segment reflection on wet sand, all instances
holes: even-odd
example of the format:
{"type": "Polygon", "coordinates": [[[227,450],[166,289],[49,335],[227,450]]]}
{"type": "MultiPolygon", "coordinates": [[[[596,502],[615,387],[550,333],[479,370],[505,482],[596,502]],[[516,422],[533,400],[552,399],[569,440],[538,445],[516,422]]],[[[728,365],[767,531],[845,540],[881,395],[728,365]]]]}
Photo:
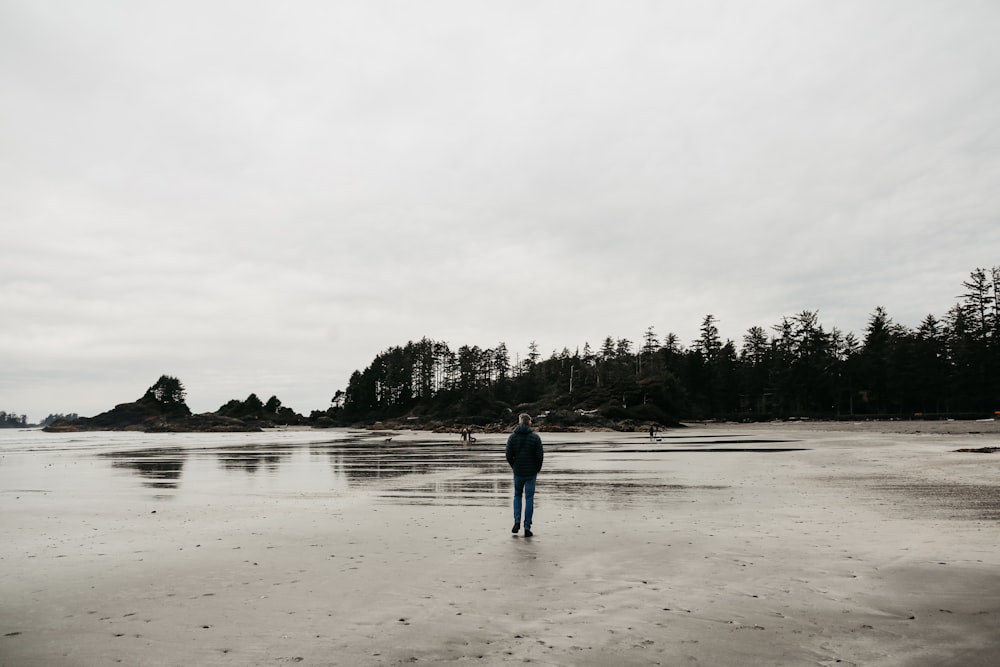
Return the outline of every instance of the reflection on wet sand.
{"type": "MultiPolygon", "coordinates": [[[[240,472],[242,491],[246,484],[288,489],[302,493],[364,491],[381,503],[398,505],[497,506],[507,504],[510,491],[510,471],[504,458],[504,437],[470,447],[424,434],[387,439],[381,435],[363,433],[336,440],[292,444],[286,443],[234,445],[193,448],[156,448],[109,453],[113,467],[128,470],[142,477],[144,487],[178,490],[186,469],[196,478],[190,491],[197,494],[198,484],[225,487],[226,476],[240,472]]],[[[546,443],[546,465],[539,483],[539,502],[558,502],[583,507],[642,507],[683,500],[689,492],[723,491],[725,486],[686,486],[657,465],[649,469],[649,462],[690,453],[728,452],[746,455],[798,451],[795,441],[748,437],[744,435],[708,438],[671,436],[653,441],[644,438],[585,434],[553,434],[546,443]]]]}
{"type": "Polygon", "coordinates": [[[293,450],[289,445],[276,446],[270,445],[252,445],[234,449],[230,449],[214,453],[222,467],[227,470],[240,471],[252,474],[263,468],[265,472],[275,474],[279,472],[279,468],[281,463],[291,457],[293,450]]]}
{"type": "Polygon", "coordinates": [[[188,452],[182,448],[158,448],[145,450],[136,450],[125,452],[111,452],[101,455],[112,459],[112,468],[128,470],[140,476],[144,487],[160,489],[177,489],[181,478],[188,452]]]}

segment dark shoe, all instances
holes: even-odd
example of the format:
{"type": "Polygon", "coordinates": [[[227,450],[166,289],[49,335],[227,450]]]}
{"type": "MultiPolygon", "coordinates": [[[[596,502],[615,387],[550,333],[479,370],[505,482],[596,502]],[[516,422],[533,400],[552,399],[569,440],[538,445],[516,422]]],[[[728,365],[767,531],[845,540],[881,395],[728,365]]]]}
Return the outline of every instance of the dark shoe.
{"type": "Polygon", "coordinates": [[[529,529],[525,529],[524,536],[525,537],[531,537],[533,536],[533,532],[529,529]]]}
{"type": "Polygon", "coordinates": [[[520,523],[515,523],[511,531],[513,533],[518,533],[520,529],[520,523]]]}

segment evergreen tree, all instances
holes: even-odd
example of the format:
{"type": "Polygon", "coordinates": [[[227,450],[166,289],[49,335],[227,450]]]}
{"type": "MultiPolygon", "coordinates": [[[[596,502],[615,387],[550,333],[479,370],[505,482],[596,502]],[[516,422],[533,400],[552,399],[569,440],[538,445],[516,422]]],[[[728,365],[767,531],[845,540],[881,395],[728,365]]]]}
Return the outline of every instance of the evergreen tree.
{"type": "Polygon", "coordinates": [[[615,358],[615,343],[612,336],[607,336],[603,342],[600,354],[601,361],[606,362],[615,358]]]}
{"type": "Polygon", "coordinates": [[[696,349],[700,351],[706,360],[710,361],[718,354],[721,349],[722,345],[716,319],[714,315],[709,314],[704,319],[700,329],[701,335],[694,345],[696,349]]]}
{"type": "Polygon", "coordinates": [[[526,359],[527,365],[529,370],[534,368],[537,364],[541,356],[538,349],[536,341],[532,340],[529,344],[529,353],[526,359]]]}
{"type": "Polygon", "coordinates": [[[180,380],[173,376],[163,375],[149,388],[139,402],[151,405],[164,414],[185,415],[190,415],[190,410],[185,402],[185,390],[180,380]]]}
{"type": "Polygon", "coordinates": [[[891,398],[889,393],[890,381],[889,369],[894,341],[893,336],[893,322],[883,307],[878,306],[869,319],[861,351],[860,378],[863,400],[867,404],[869,412],[884,414],[890,412],[891,398]]]}
{"type": "Polygon", "coordinates": [[[743,338],[743,344],[740,351],[739,358],[741,373],[741,388],[743,396],[742,407],[748,412],[764,415],[770,413],[771,407],[768,402],[768,387],[770,370],[769,365],[770,358],[769,353],[770,347],[768,337],[764,329],[758,325],[749,328],[743,338]]]}
{"type": "Polygon", "coordinates": [[[501,341],[495,349],[493,356],[496,382],[500,385],[510,378],[511,365],[509,354],[506,345],[501,341]]]}

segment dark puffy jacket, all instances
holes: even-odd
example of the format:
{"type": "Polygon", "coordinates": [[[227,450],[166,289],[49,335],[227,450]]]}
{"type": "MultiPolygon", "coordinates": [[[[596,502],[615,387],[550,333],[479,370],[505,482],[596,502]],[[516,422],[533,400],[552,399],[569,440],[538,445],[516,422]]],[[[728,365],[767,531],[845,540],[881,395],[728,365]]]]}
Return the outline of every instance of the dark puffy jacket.
{"type": "Polygon", "coordinates": [[[526,477],[537,475],[542,467],[544,452],[540,437],[527,425],[518,425],[509,437],[506,446],[506,459],[510,465],[515,475],[526,477]]]}

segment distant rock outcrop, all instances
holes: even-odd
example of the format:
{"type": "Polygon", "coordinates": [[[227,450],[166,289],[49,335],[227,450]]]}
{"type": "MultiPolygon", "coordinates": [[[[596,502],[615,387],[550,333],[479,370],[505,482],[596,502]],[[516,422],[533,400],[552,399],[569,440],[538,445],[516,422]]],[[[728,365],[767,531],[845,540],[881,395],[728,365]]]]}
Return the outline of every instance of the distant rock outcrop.
{"type": "Polygon", "coordinates": [[[252,432],[262,430],[256,425],[248,424],[242,420],[213,413],[192,414],[184,400],[184,388],[178,380],[169,376],[163,376],[136,402],[119,404],[113,409],[90,418],[79,418],[71,421],[65,420],[56,421],[42,430],[49,432],[68,432],[113,430],[117,431],[168,432],[252,432]]]}
{"type": "Polygon", "coordinates": [[[71,421],[57,421],[42,430],[49,432],[68,432],[109,430],[116,431],[168,432],[250,432],[261,431],[259,427],[249,425],[241,420],[217,415],[213,413],[193,414],[183,416],[163,414],[138,402],[117,405],[111,410],[90,418],[81,418],[71,421]]]}

